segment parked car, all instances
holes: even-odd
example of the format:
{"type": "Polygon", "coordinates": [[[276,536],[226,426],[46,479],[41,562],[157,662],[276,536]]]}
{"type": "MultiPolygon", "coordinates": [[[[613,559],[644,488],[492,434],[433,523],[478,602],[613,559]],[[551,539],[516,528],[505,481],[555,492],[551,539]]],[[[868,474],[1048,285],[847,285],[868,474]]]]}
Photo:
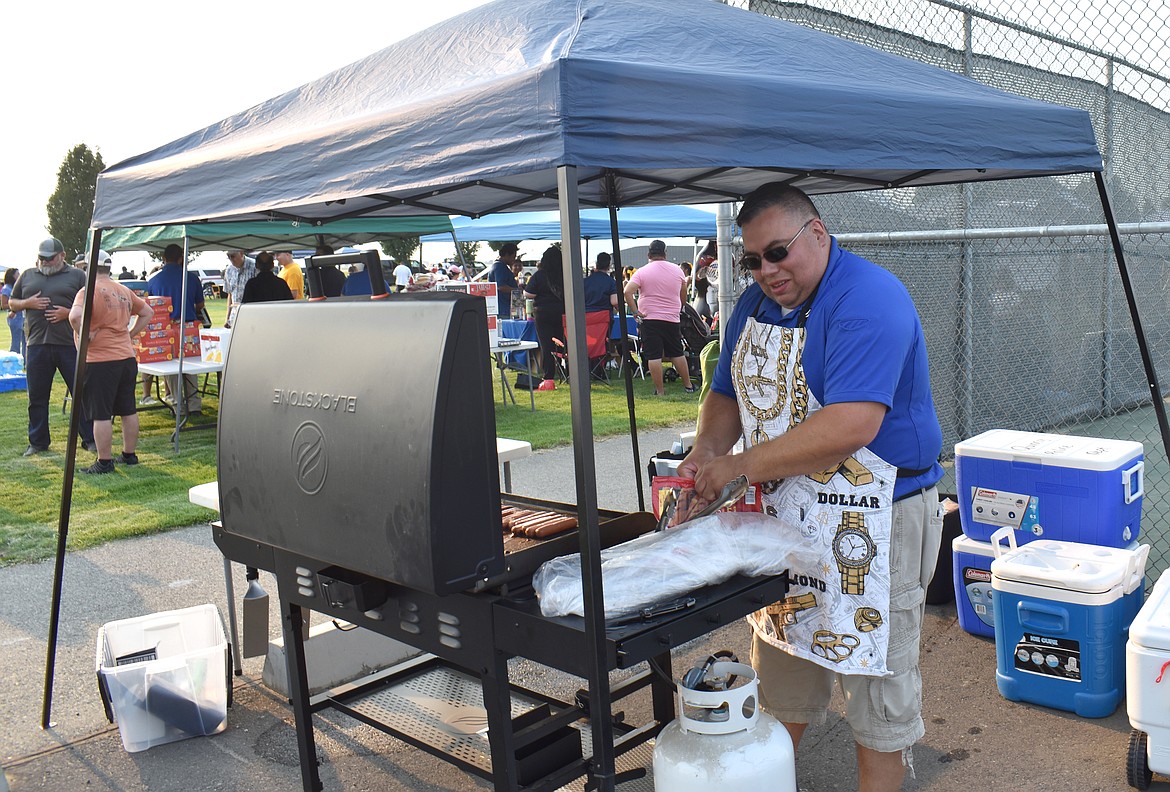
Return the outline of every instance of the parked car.
{"type": "MultiPolygon", "coordinates": [[[[517,276],[523,281],[530,277],[535,273],[537,269],[535,265],[525,265],[522,265],[521,275],[517,276]]],[[[485,280],[493,267],[489,265],[477,273],[471,280],[475,281],[485,280]]]]}
{"type": "Polygon", "coordinates": [[[225,292],[225,285],[223,275],[223,270],[218,268],[204,267],[196,265],[190,265],[187,271],[196,273],[200,279],[202,284],[205,298],[219,298],[224,296],[225,292]]]}

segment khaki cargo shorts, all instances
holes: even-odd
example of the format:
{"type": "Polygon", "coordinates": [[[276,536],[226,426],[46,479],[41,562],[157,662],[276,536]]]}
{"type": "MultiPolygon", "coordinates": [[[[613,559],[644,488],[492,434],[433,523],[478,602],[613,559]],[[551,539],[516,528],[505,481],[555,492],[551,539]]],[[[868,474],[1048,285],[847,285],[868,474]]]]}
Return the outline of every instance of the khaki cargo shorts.
{"type": "Polygon", "coordinates": [[[839,680],[846,704],[846,717],[857,743],[868,749],[881,752],[905,751],[926,733],[921,714],[922,690],[919,662],[920,636],[926,589],[934,573],[942,534],[942,515],[936,488],[931,488],[893,503],[892,534],[890,633],[886,666],[894,675],[886,677],[842,675],[795,657],[753,636],[751,661],[759,676],[761,701],[770,714],[785,723],[822,723],[829,707],[834,680],[839,680]]]}

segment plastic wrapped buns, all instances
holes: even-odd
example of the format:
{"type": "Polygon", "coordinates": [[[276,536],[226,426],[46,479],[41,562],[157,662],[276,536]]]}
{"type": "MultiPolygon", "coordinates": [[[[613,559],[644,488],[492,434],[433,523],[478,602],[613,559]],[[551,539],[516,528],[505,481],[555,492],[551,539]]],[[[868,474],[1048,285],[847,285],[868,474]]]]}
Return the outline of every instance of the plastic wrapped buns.
{"type": "MultiPolygon", "coordinates": [[[[612,619],[633,613],[644,607],[677,597],[704,586],[720,583],[737,574],[749,576],[773,576],[818,557],[814,548],[803,548],[782,537],[792,535],[777,518],[757,513],[718,513],[664,532],[650,533],[601,552],[605,618],[612,619]]],[[[580,555],[574,554],[552,559],[541,566],[534,575],[533,583],[544,616],[584,615],[580,555]]]]}

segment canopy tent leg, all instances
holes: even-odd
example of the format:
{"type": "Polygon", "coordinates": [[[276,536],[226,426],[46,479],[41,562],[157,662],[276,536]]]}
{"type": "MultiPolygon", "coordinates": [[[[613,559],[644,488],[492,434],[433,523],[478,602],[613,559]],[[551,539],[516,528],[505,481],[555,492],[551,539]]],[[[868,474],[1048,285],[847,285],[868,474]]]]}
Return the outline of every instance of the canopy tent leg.
{"type": "Polygon", "coordinates": [[[174,401],[175,411],[175,429],[173,437],[173,449],[175,454],[179,454],[180,432],[183,425],[189,417],[187,413],[188,399],[186,389],[186,382],[183,370],[184,355],[183,340],[186,298],[187,294],[187,270],[190,246],[190,237],[186,235],[183,238],[183,256],[179,321],[177,344],[178,373],[176,377],[177,381],[177,393],[172,392],[171,396],[174,401]]]}
{"type": "Polygon", "coordinates": [[[1119,233],[1105,184],[1104,173],[1096,170],[1093,174],[1096,183],[1125,294],[1154,409],[1158,422],[1164,451],[1170,454],[1170,427],[1158,379],[1141,320],[1119,233]]]}
{"type": "Polygon", "coordinates": [[[101,236],[101,229],[92,229],[91,234],[90,255],[87,273],[86,297],[84,301],[80,339],[74,378],[66,454],[58,522],[58,531],[51,599],[51,605],[43,693],[41,729],[51,728],[52,693],[55,671],[55,658],[59,627],[64,565],[71,509],[71,497],[76,465],[76,451],[84,392],[84,382],[94,295],[101,236]]]}
{"type": "MultiPolygon", "coordinates": [[[[562,250],[567,257],[562,271],[566,310],[567,346],[570,351],[570,393],[576,480],[577,505],[585,614],[585,634],[588,657],[589,700],[593,743],[592,775],[597,788],[601,792],[614,792],[616,784],[615,771],[614,727],[609,715],[612,707],[605,643],[605,619],[600,556],[601,552],[591,402],[589,367],[586,337],[581,251],[579,245],[565,245],[562,250]]],[[[575,166],[561,166],[556,170],[563,240],[579,240],[580,230],[577,174],[575,166]]]]}
{"type": "Polygon", "coordinates": [[[641,468],[632,372],[626,363],[630,360],[629,342],[625,331],[627,316],[624,295],[624,269],[621,261],[619,239],[619,231],[616,202],[616,176],[609,172],[606,176],[606,190],[609,196],[609,214],[613,254],[612,260],[617,288],[618,306],[619,346],[622,362],[629,420],[635,479],[639,511],[645,511],[645,502],[641,468]]]}

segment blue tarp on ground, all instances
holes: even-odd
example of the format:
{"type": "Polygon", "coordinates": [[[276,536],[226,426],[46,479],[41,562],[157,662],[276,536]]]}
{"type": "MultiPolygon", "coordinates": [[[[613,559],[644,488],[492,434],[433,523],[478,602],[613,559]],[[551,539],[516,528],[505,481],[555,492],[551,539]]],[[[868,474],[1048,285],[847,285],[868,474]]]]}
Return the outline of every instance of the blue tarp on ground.
{"type": "Polygon", "coordinates": [[[293,219],[300,222],[357,216],[466,215],[558,208],[558,166],[573,165],[582,207],[712,203],[734,200],[764,182],[785,178],[811,193],[1098,171],[1103,167],[1087,112],[1010,95],[953,73],[710,0],[497,0],[440,23],[330,74],[147,153],[113,165],[98,178],[93,226],[107,228],[204,220],[293,219]]]}
{"type": "MultiPolygon", "coordinates": [[[[618,211],[619,236],[623,238],[686,237],[713,239],[717,236],[716,217],[715,212],[684,206],[665,206],[661,207],[628,207],[618,211]]],[[[556,211],[498,214],[475,219],[467,218],[453,218],[454,233],[460,241],[498,241],[561,240],[560,216],[556,211]]],[[[612,234],[608,209],[589,209],[580,212],[581,239],[610,239],[612,234]]],[[[422,242],[450,241],[450,234],[433,234],[422,238],[422,242]]]]}

